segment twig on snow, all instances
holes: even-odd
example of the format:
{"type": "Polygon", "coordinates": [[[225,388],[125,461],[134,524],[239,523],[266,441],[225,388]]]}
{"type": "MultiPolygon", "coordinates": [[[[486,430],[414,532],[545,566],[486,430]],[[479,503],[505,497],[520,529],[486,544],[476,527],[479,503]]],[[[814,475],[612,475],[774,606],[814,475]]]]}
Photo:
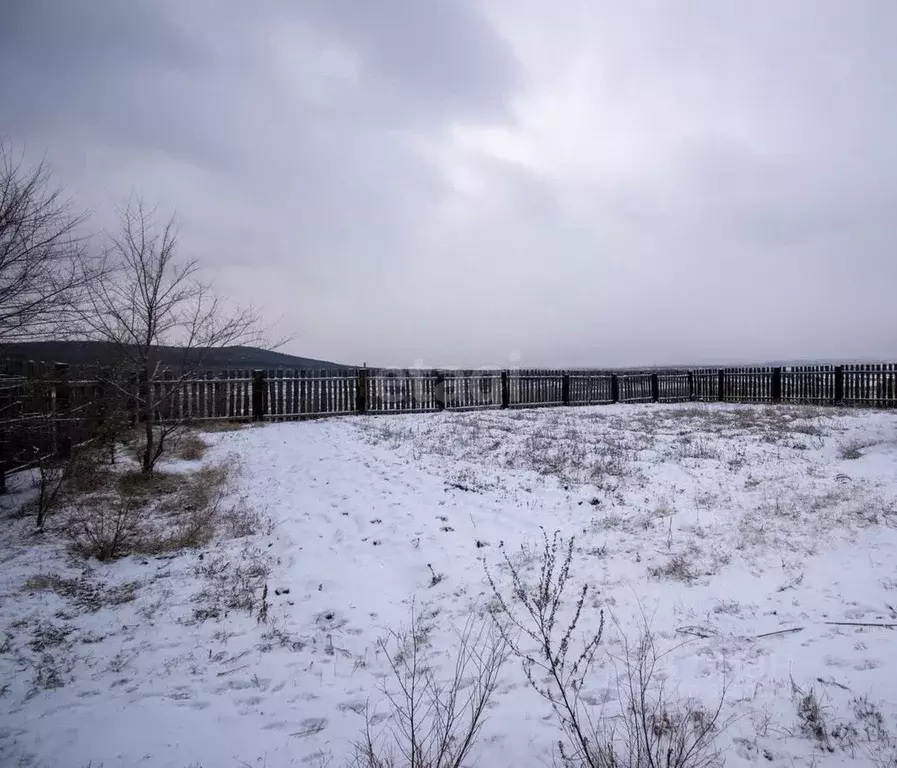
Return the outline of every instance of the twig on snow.
{"type": "Polygon", "coordinates": [[[755,636],[754,639],[759,639],[779,635],[799,632],[803,631],[804,627],[796,627],[760,634],[755,636]]]}
{"type": "Polygon", "coordinates": [[[878,623],[860,622],[838,621],[826,621],[825,624],[829,625],[846,626],[869,627],[873,627],[893,629],[897,628],[897,623],[878,623]]]}
{"type": "Polygon", "coordinates": [[[676,632],[692,635],[703,639],[718,636],[718,632],[709,628],[705,628],[697,626],[684,626],[676,629],[676,632]]]}

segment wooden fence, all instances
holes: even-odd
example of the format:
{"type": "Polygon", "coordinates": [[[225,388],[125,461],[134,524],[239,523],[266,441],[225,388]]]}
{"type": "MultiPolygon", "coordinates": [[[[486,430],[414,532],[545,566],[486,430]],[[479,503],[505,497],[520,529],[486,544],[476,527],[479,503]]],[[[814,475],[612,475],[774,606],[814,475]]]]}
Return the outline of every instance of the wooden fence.
{"type": "MultiPolygon", "coordinates": [[[[153,400],[163,402],[155,416],[161,421],[245,420],[276,421],[353,414],[421,413],[451,410],[594,405],[616,403],[672,403],[683,402],[776,403],[886,407],[897,407],[897,363],[636,371],[575,370],[436,370],[398,369],[282,370],[219,370],[181,380],[169,375],[151,383],[153,400]]],[[[141,390],[136,376],[126,377],[72,375],[65,364],[30,363],[13,372],[0,373],[0,489],[6,473],[28,466],[40,454],[66,455],[73,445],[91,438],[110,413],[126,412],[135,423],[141,390]]]]}

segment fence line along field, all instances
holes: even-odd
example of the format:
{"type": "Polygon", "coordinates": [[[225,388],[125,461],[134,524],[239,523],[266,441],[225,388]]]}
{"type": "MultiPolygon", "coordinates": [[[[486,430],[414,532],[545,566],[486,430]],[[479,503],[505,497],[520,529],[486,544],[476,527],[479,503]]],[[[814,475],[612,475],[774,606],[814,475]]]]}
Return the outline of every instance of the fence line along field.
{"type": "Polygon", "coordinates": [[[773,403],[897,407],[897,363],[638,371],[564,370],[430,370],[369,368],[328,370],[216,370],[181,378],[173,371],[163,371],[146,381],[120,371],[70,370],[66,364],[16,362],[0,380],[0,475],[31,464],[34,452],[51,453],[63,445],[88,439],[108,415],[123,412],[134,422],[143,397],[159,404],[157,421],[248,420],[288,420],[360,413],[389,414],[481,409],[633,403],[716,402],[773,403]]]}

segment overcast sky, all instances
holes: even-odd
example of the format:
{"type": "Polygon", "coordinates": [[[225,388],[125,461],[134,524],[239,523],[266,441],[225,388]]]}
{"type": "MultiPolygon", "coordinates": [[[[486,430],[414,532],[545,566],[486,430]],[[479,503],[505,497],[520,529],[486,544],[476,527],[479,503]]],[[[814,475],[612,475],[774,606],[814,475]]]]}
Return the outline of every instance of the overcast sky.
{"type": "Polygon", "coordinates": [[[233,0],[5,0],[0,23],[0,131],[35,155],[46,153],[66,187],[92,214],[95,229],[109,225],[112,208],[133,190],[179,216],[184,257],[198,257],[219,289],[235,302],[255,304],[297,339],[285,350],[300,355],[375,365],[610,366],[822,358],[897,358],[897,3],[892,0],[563,0],[233,0]]]}

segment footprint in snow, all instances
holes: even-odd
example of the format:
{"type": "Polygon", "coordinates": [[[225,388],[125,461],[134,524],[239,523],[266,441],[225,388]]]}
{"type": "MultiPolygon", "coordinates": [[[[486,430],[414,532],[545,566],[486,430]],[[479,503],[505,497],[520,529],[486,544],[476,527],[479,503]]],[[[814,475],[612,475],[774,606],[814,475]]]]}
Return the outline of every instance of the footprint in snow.
{"type": "Polygon", "coordinates": [[[319,613],[315,618],[315,623],[318,628],[322,630],[329,630],[331,631],[341,629],[348,624],[348,620],[336,611],[332,610],[328,610],[319,613]]]}
{"type": "Polygon", "coordinates": [[[262,725],[262,730],[276,730],[280,731],[288,729],[294,727],[294,723],[292,723],[285,721],[276,721],[265,724],[263,727],[262,725]]]}
{"type": "Polygon", "coordinates": [[[306,718],[299,723],[299,729],[290,735],[302,738],[306,738],[317,734],[323,731],[328,726],[328,719],[321,717],[319,718],[306,718]]]}

